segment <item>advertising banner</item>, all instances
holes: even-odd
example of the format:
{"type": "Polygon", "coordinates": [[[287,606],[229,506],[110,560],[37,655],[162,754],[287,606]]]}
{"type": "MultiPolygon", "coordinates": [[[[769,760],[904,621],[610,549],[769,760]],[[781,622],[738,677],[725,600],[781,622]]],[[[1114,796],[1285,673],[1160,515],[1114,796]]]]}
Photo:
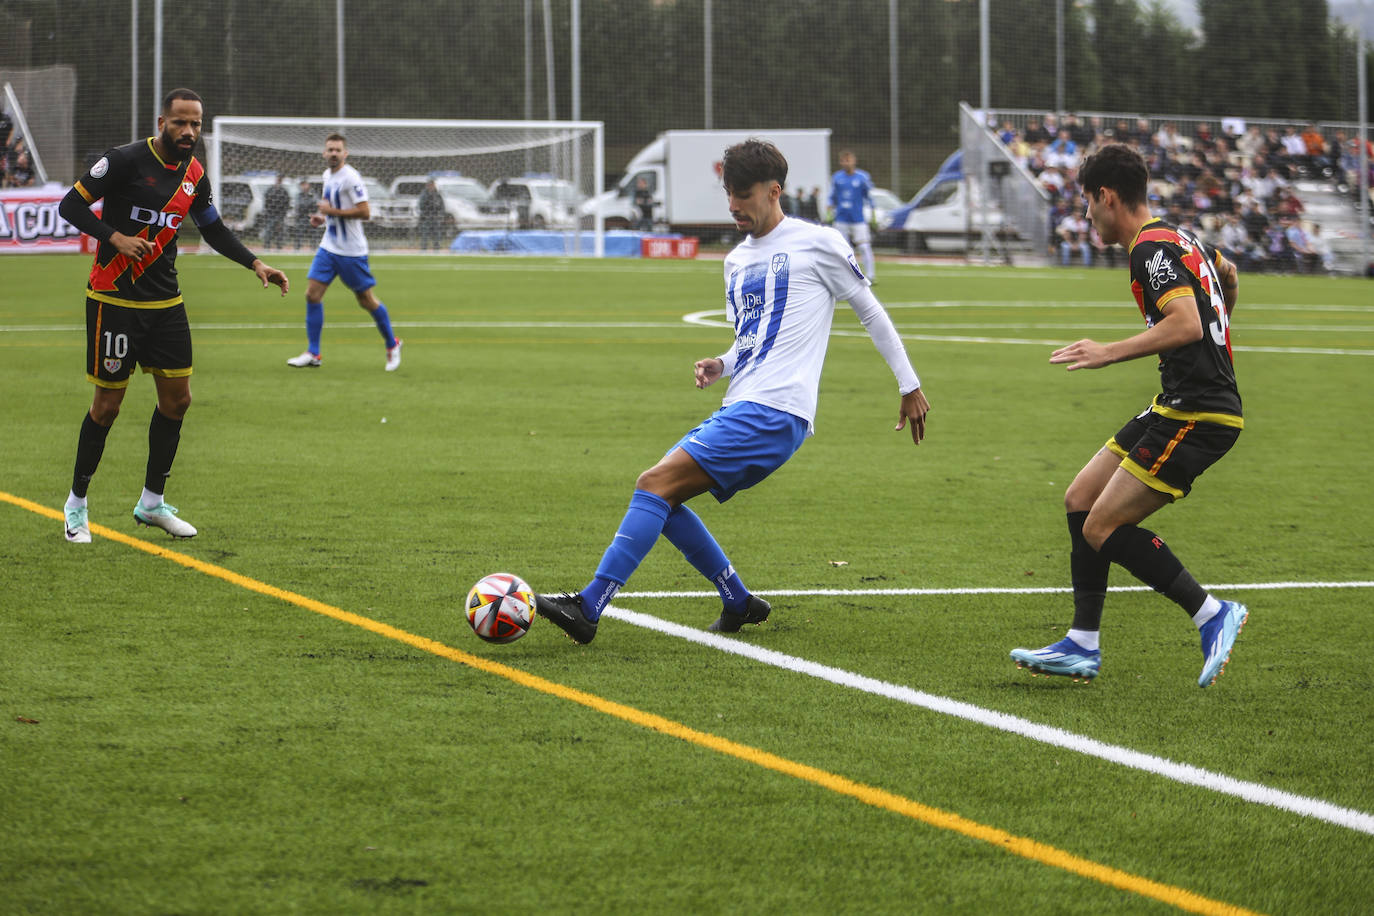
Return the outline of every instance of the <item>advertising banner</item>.
{"type": "MultiPolygon", "coordinates": [[[[68,188],[60,185],[51,184],[41,188],[15,188],[0,190],[0,253],[89,252],[94,250],[93,242],[59,216],[58,207],[68,188]]],[[[99,213],[99,202],[95,209],[99,213]]]]}

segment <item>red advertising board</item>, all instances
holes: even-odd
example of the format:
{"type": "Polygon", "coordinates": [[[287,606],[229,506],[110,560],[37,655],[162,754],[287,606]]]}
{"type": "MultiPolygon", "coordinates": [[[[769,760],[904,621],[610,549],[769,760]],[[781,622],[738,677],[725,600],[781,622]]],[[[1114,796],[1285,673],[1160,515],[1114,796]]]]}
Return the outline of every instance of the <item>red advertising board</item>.
{"type": "MultiPolygon", "coordinates": [[[[93,251],[93,242],[59,216],[58,207],[68,188],[58,185],[49,185],[42,188],[0,189],[0,253],[63,252],[93,251]]],[[[99,212],[99,203],[95,209],[99,212]]]]}
{"type": "Polygon", "coordinates": [[[698,249],[698,237],[642,237],[641,242],[641,256],[645,258],[670,258],[691,259],[696,258],[698,249]]]}

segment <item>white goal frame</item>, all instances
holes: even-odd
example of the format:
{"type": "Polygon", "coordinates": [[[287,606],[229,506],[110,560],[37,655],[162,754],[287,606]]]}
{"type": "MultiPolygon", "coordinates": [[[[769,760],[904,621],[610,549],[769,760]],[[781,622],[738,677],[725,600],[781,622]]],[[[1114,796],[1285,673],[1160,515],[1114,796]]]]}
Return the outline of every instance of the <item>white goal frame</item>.
{"type": "MultiPolygon", "coordinates": [[[[350,131],[356,128],[418,130],[499,130],[508,132],[531,131],[531,136],[458,151],[440,146],[432,148],[406,150],[413,155],[439,157],[456,154],[507,153],[553,147],[561,142],[569,145],[567,169],[556,177],[572,180],[588,200],[601,192],[605,168],[604,123],[599,121],[422,119],[295,117],[218,116],[212,119],[212,129],[205,137],[207,148],[207,171],[213,192],[219,198],[222,180],[223,146],[227,136],[233,142],[237,129],[269,127],[313,128],[318,132],[318,139],[310,145],[282,147],[292,152],[321,154],[325,135],[334,131],[349,136],[350,154],[354,156],[386,156],[389,152],[357,146],[350,131]],[[578,141],[590,134],[592,162],[588,173],[578,141]],[[587,174],[587,180],[577,180],[587,174]]],[[[563,231],[570,238],[565,255],[575,257],[582,255],[583,232],[591,234],[592,257],[605,257],[604,227],[595,219],[584,230],[580,218],[574,227],[563,231]]],[[[317,173],[324,173],[324,164],[321,156],[317,173]]]]}

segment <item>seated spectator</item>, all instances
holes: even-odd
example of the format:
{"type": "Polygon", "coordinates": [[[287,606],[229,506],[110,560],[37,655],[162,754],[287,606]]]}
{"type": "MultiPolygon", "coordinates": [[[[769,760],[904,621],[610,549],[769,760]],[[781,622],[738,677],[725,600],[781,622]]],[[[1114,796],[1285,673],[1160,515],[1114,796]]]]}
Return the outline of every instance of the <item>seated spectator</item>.
{"type": "Polygon", "coordinates": [[[1300,200],[1293,193],[1289,187],[1281,187],[1277,190],[1272,208],[1279,217],[1299,217],[1305,209],[1300,200]]]}
{"type": "Polygon", "coordinates": [[[1058,239],[1062,266],[1069,266],[1074,249],[1078,251],[1085,267],[1092,265],[1092,247],[1089,237],[1089,223],[1074,210],[1070,210],[1060,221],[1056,229],[1058,239]]]}
{"type": "Polygon", "coordinates": [[[1260,158],[1265,154],[1265,142],[1258,127],[1251,125],[1246,131],[1236,142],[1236,149],[1247,158],[1253,160],[1260,158]]]}
{"type": "Polygon", "coordinates": [[[1289,241],[1285,226],[1278,223],[1272,223],[1266,228],[1263,243],[1267,265],[1272,269],[1278,272],[1287,273],[1292,272],[1295,266],[1296,258],[1289,241]]]}
{"type": "Polygon", "coordinates": [[[1037,143],[1049,143],[1052,137],[1037,118],[1031,117],[1027,121],[1024,137],[1027,143],[1033,145],[1037,143]]]}
{"type": "Polygon", "coordinates": [[[1308,235],[1304,229],[1300,220],[1290,216],[1284,216],[1280,218],[1289,247],[1293,253],[1294,266],[1299,272],[1310,273],[1316,272],[1321,262],[1320,256],[1310,244],[1308,235]]]}
{"type": "Polygon", "coordinates": [[[32,186],[35,182],[36,178],[27,149],[20,140],[10,152],[4,185],[15,188],[32,186]]]}
{"type": "Polygon", "coordinates": [[[1064,128],[1059,131],[1058,136],[1046,149],[1044,159],[1047,168],[1054,168],[1065,174],[1076,171],[1079,163],[1078,146],[1071,138],[1069,128],[1064,128]]]}
{"type": "Polygon", "coordinates": [[[1329,178],[1332,173],[1332,164],[1329,157],[1327,142],[1323,134],[1319,131],[1314,123],[1309,123],[1300,135],[1304,145],[1304,152],[1308,169],[1314,174],[1329,178]]]}
{"type": "Polygon", "coordinates": [[[1308,244],[1316,255],[1323,271],[1330,273],[1334,268],[1334,254],[1329,242],[1321,232],[1321,224],[1313,222],[1308,235],[1308,244]]]}
{"type": "Polygon", "coordinates": [[[1187,141],[1177,132],[1175,125],[1171,122],[1165,122],[1154,136],[1154,143],[1157,148],[1170,155],[1186,150],[1187,141]]]}
{"type": "Polygon", "coordinates": [[[1226,215],[1220,227],[1217,242],[1220,249],[1225,256],[1243,270],[1256,270],[1263,257],[1263,252],[1250,237],[1238,214],[1231,213],[1226,215]]]}

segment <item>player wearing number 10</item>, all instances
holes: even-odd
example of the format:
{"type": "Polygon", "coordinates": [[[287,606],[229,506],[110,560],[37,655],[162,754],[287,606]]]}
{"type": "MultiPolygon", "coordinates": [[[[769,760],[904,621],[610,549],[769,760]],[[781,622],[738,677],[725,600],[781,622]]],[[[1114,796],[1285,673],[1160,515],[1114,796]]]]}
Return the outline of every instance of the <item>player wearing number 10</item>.
{"type": "Polygon", "coordinates": [[[1112,561],[1181,606],[1200,630],[1204,662],[1198,686],[1208,687],[1221,672],[1249,612],[1241,603],[1216,600],[1194,578],[1157,535],[1137,525],[1162,506],[1188,495],[1194,480],[1232,448],[1244,424],[1231,354],[1229,319],[1237,300],[1237,271],[1228,260],[1184,230],[1153,219],[1147,205],[1148,170],[1138,152],[1114,143],[1089,156],[1078,172],[1089,219],[1105,244],[1120,243],[1128,249],[1133,294],[1147,327],[1142,333],[1107,345],[1085,338],[1053,352],[1049,361],[1072,370],[1096,368],[1149,355],[1158,355],[1163,389],[1148,408],[1127,423],[1080,471],[1064,496],[1071,539],[1070,565],[1075,608],[1073,623],[1065,639],[1041,649],[1014,649],[1011,658],[1032,671],[1089,679],[1097,675],[1100,664],[1099,625],[1112,561]]]}
{"type": "Polygon", "coordinates": [[[117,416],[135,364],[154,376],[157,398],[148,433],[149,451],[143,495],[132,511],[137,523],[162,528],[174,537],[191,537],[197,533],[162,497],[180,439],[182,421],[191,403],[192,340],[175,268],[177,231],[188,216],[196,223],[204,240],[217,251],[254,272],[265,289],[269,282],[288,292],[287,275],[256,258],[223,223],[213,204],[204,167],[193,154],[204,121],[201,97],[188,89],[175,89],[166,95],[158,120],[159,135],[108,150],[76,183],[59,205],[62,218],[100,242],[89,277],[86,304],[87,334],[86,373],[95,388],[93,402],[81,425],[71,491],[65,506],[66,538],[75,543],[90,542],[86,491],[101,459],[109,429],[117,416]],[[97,218],[89,205],[103,198],[102,214],[97,218]]]}

